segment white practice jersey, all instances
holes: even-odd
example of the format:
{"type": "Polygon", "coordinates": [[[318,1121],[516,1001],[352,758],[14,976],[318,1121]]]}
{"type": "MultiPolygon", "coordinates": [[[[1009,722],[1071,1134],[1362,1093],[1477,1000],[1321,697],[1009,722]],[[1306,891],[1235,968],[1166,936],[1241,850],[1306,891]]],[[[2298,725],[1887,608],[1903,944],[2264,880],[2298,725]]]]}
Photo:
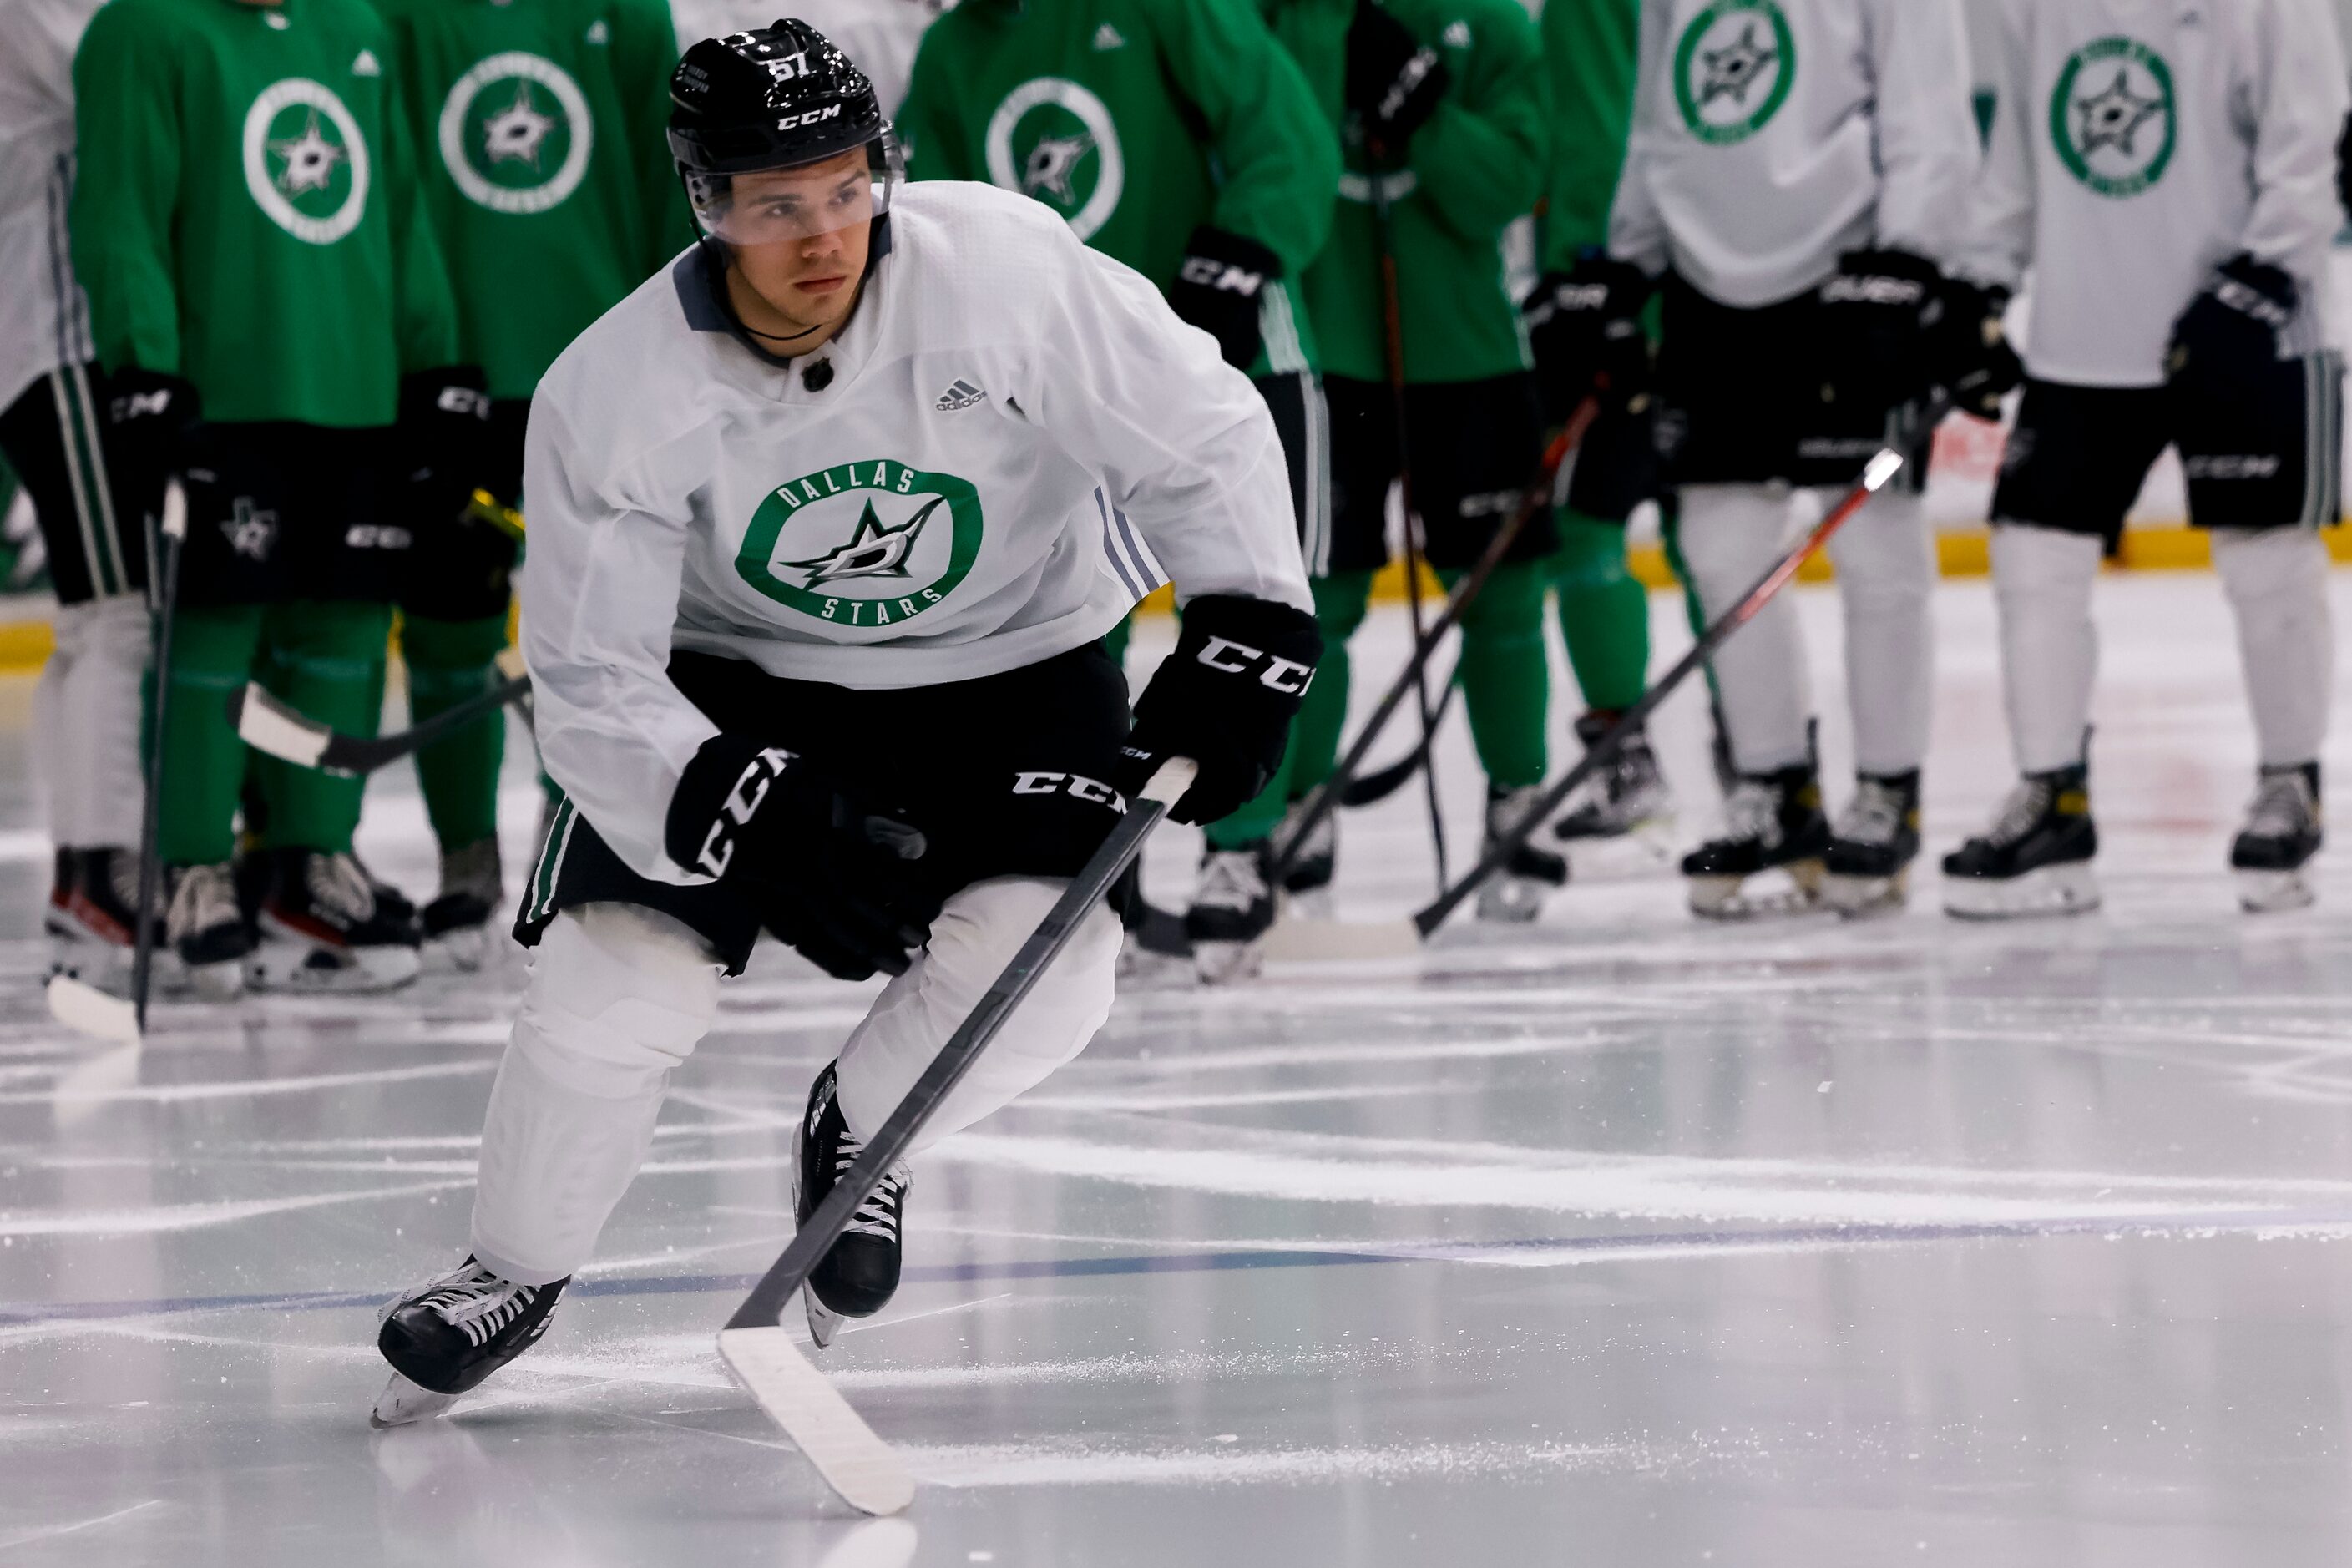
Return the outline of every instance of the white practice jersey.
{"type": "Polygon", "coordinates": [[[907,94],[917,48],[927,27],[949,5],[942,0],[797,0],[781,6],[776,0],[671,0],[681,53],[699,40],[771,26],[779,16],[789,16],[805,21],[841,48],[872,81],[884,114],[895,117],[907,94]]]}
{"type": "Polygon", "coordinates": [[[2024,357],[2035,377],[2084,386],[2159,385],[2171,328],[2218,263],[2243,251],[2280,267],[2305,283],[2307,334],[2315,345],[2327,245],[2345,219],[2335,188],[2336,146],[2347,109],[2346,63],[2327,0],[2000,0],[1998,58],[1989,63],[1999,98],[1990,148],[1978,182],[1962,270],[1983,281],[2017,287],[2032,268],[2032,314],[2024,357]]]}
{"type": "Polygon", "coordinates": [[[1626,163],[1611,218],[1610,252],[1655,275],[1670,268],[1713,300],[1747,309],[1785,300],[1822,283],[1845,251],[1874,246],[1903,249],[1941,263],[1951,254],[1979,148],[1959,0],[1642,0],[1635,97],[1626,163]]]}
{"type": "MultiPolygon", "coordinates": [[[[777,676],[867,689],[936,686],[1027,667],[1110,632],[1165,571],[1181,599],[1231,594],[1311,608],[1282,450],[1266,405],[1206,333],[1181,322],[1142,276],[1083,245],[1049,207],[983,184],[928,181],[899,191],[889,219],[892,243],[841,336],[788,370],[755,354],[727,331],[694,250],[614,307],[556,360],[534,396],[526,445],[531,553],[521,581],[523,646],[534,683],[536,732],[547,770],[626,864],[661,881],[698,881],[663,852],[664,815],[682,769],[716,729],[666,678],[673,647],[743,658],[777,676]]],[[[916,738],[876,736],[921,766],[916,738]]]]}
{"type": "Polygon", "coordinates": [[[0,409],[11,404],[36,380],[61,365],[84,363],[93,357],[87,301],[70,267],[66,217],[71,192],[75,135],[71,64],[77,46],[100,0],[0,0],[0,409]]]}

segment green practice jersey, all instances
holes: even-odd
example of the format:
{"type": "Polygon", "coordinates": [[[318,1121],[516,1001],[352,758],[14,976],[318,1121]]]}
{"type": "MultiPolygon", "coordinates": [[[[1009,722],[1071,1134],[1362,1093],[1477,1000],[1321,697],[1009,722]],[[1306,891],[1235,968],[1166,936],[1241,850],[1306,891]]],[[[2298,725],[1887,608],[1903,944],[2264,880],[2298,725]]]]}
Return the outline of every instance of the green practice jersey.
{"type": "Polygon", "coordinates": [[[693,230],[663,134],[677,48],[663,0],[374,0],[390,25],[402,58],[401,89],[431,212],[457,295],[462,359],[482,365],[494,398],[527,399],[551,361],[583,330],[692,239],[693,230]]]}
{"type": "MultiPolygon", "coordinates": [[[[1480,380],[1525,369],[1531,363],[1504,273],[1503,231],[1534,208],[1546,179],[1549,98],[1537,29],[1517,0],[1389,0],[1384,8],[1444,58],[1453,78],[1446,98],[1411,140],[1407,167],[1382,175],[1391,200],[1406,377],[1414,383],[1480,380]]],[[[1330,243],[1307,276],[1307,298],[1328,373],[1368,381],[1385,380],[1384,314],[1371,177],[1358,148],[1350,146],[1330,243]]],[[[1347,35],[1357,0],[1267,0],[1274,30],[1299,61],[1334,125],[1341,123],[1347,35]]]]}
{"type": "Polygon", "coordinates": [[[1246,0],[965,0],[925,34],[899,125],[908,144],[910,177],[983,180],[1032,195],[1059,212],[1086,243],[1136,268],[1164,291],[1174,279],[1192,228],[1204,223],[1263,244],[1282,261],[1283,287],[1265,291],[1265,347],[1255,374],[1312,368],[1315,348],[1299,302],[1298,279],[1328,237],[1339,167],[1335,134],[1299,73],[1246,0]]]}
{"type": "Polygon", "coordinates": [[[1634,86],[1640,0],[1547,0],[1540,28],[1552,90],[1552,167],[1542,247],[1542,266],[1548,269],[1568,269],[1581,248],[1606,245],[1609,216],[1625,155],[1634,86]]]}
{"type": "Polygon", "coordinates": [[[131,365],[186,377],[201,390],[207,417],[226,421],[290,420],[333,426],[388,426],[394,418],[399,373],[457,361],[454,306],[440,252],[425,218],[409,136],[393,103],[396,58],[385,24],[362,0],[288,0],[277,6],[226,0],[112,0],[94,16],[74,63],[79,166],[70,216],[73,261],[89,297],[98,357],[110,370],[131,365]]]}

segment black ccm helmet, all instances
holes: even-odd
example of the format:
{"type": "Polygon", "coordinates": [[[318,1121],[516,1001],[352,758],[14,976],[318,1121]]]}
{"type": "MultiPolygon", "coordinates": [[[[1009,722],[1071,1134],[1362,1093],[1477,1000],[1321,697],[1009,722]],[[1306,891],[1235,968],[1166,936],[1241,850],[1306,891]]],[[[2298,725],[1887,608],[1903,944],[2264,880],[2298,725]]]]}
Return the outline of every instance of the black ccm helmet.
{"type": "Polygon", "coordinates": [[[673,72],[667,140],[698,222],[707,235],[730,245],[753,245],[801,238],[871,220],[877,253],[892,197],[904,179],[904,156],[867,77],[834,44],[801,19],[782,18],[770,26],[696,42],[673,72]],[[738,192],[739,176],[821,163],[862,148],[866,153],[866,177],[821,187],[807,182],[757,182],[738,192]]]}

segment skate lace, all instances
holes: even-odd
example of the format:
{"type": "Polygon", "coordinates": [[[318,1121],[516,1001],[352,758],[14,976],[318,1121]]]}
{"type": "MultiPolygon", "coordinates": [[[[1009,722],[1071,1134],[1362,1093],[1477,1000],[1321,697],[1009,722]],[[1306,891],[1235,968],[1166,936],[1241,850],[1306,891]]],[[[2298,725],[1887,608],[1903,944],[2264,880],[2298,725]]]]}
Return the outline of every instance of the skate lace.
{"type": "Polygon", "coordinates": [[[188,868],[181,876],[169,909],[168,925],[174,937],[212,928],[241,919],[232,878],[226,867],[200,866],[188,868]]]}
{"type": "Polygon", "coordinates": [[[1269,895],[1257,856],[1253,850],[1213,851],[1204,861],[1194,904],[1244,910],[1269,895]]]}
{"type": "MultiPolygon", "coordinates": [[[[892,1165],[874,1189],[856,1207],[843,1234],[862,1234],[895,1243],[898,1234],[898,1219],[904,1193],[909,1182],[909,1172],[904,1164],[892,1165]]],[[[866,1145],[844,1130],[836,1145],[835,1182],[843,1180],[866,1145]]]]}
{"type": "Polygon", "coordinates": [[[373,888],[355,858],[348,854],[322,854],[310,856],[305,868],[305,888],[314,902],[346,917],[354,924],[365,921],[374,911],[375,900],[373,888]]]}
{"type": "Polygon", "coordinates": [[[1908,810],[1903,795],[1875,780],[1863,779],[1842,817],[1835,834],[1839,838],[1859,844],[1877,846],[1893,843],[1899,835],[1908,810]]]}
{"type": "Polygon", "coordinates": [[[1985,838],[1996,847],[2006,847],[2023,840],[2037,826],[2048,811],[2052,799],[2052,785],[2042,778],[2026,778],[2014,786],[1985,838]]]}
{"type": "Polygon", "coordinates": [[[1768,781],[1742,780],[1726,800],[1727,837],[1736,841],[1752,840],[1770,844],[1778,841],[1780,834],[1779,793],[1768,781]]]}
{"type": "Polygon", "coordinates": [[[1505,837],[1516,829],[1526,816],[1540,801],[1541,786],[1530,785],[1513,789],[1504,795],[1489,800],[1486,810],[1487,827],[1490,837],[1505,837]]]}
{"type": "Polygon", "coordinates": [[[535,1300],[541,1288],[520,1285],[496,1275],[478,1264],[469,1264],[453,1275],[436,1284],[420,1300],[420,1304],[433,1310],[446,1322],[465,1333],[470,1345],[479,1347],[528,1310],[535,1300]]]}
{"type": "Polygon", "coordinates": [[[2307,829],[2312,814],[2308,783],[2299,772],[2286,772],[2263,775],[2250,807],[2243,833],[2249,837],[2289,839],[2307,829]]]}

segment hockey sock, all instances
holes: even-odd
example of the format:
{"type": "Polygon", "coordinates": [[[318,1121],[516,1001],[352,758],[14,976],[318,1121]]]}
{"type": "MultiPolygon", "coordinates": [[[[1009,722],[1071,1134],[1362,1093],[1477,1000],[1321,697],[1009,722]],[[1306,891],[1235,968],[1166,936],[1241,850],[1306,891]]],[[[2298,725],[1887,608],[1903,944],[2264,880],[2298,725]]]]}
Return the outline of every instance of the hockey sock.
{"type": "Polygon", "coordinates": [[[1644,692],[1650,649],[1647,592],[1627,569],[1624,525],[1596,521],[1564,506],[1554,514],[1561,544],[1548,564],[1559,599],[1559,616],[1570,663],[1587,709],[1619,711],[1634,704],[1644,692]]]}
{"type": "Polygon", "coordinates": [[[234,822],[247,763],[247,748],[226,719],[228,696],[245,686],[255,669],[264,611],[260,605],[235,605],[200,608],[182,605],[174,616],[168,710],[163,744],[164,791],[160,804],[159,854],[163,863],[180,866],[208,865],[230,860],[235,846],[234,822]]]}
{"type": "Polygon", "coordinates": [[[2323,539],[2314,529],[2282,527],[2259,530],[2218,529],[2211,531],[2212,555],[2235,614],[2242,661],[2263,767],[2284,767],[2313,763],[2322,755],[2332,697],[2335,648],[2327,590],[2328,558],[2323,539]]]}
{"type": "Polygon", "coordinates": [[[1348,710],[1350,667],[1349,639],[1364,619],[1369,605],[1372,573],[1348,572],[1311,581],[1317,619],[1326,643],[1323,655],[1294,725],[1289,751],[1289,788],[1293,795],[1301,796],[1323,784],[1334,772],[1348,710]]]}
{"type": "MultiPolygon", "coordinates": [[[[1547,576],[1544,563],[1523,563],[1498,567],[1462,616],[1462,653],[1459,677],[1475,749],[1490,783],[1507,789],[1542,782],[1546,773],[1549,669],[1542,631],[1547,576]]],[[[1441,573],[1450,591],[1463,573],[1441,573]]]]}
{"type": "MultiPolygon", "coordinates": [[[[428,816],[441,848],[458,849],[496,835],[497,797],[506,735],[506,719],[502,710],[488,714],[417,752],[416,769],[428,816]]],[[[403,613],[400,642],[407,674],[412,722],[420,723],[490,689],[501,678],[494,660],[507,644],[504,615],[468,621],[437,620],[403,613]]]]}
{"type": "MultiPolygon", "coordinates": [[[[295,601],[269,607],[264,631],[269,656],[262,676],[270,691],[299,711],[344,733],[371,737],[377,732],[382,707],[391,612],[385,603],[295,601]]],[[[265,847],[300,847],[334,854],[351,849],[365,779],[339,777],[257,755],[253,765],[267,810],[260,840],[265,847]]]]}
{"type": "Polygon", "coordinates": [[[1898,489],[1878,493],[1831,539],[1827,551],[1835,565],[1844,620],[1844,658],[1857,772],[1888,777],[1917,770],[1926,755],[1933,701],[1935,561],[1922,497],[1898,489]]]}
{"type": "MultiPolygon", "coordinates": [[[[1811,694],[1801,633],[1793,599],[1784,592],[1769,601],[1711,661],[1719,707],[1735,766],[1742,774],[1759,774],[1803,764],[1808,761],[1811,694]]],[[[1786,548],[1790,510],[1785,490],[1762,484],[1694,485],[1684,489],[1678,539],[1683,562],[1706,618],[1720,617],[1738,603],[1786,548]]]]}
{"type": "Polygon", "coordinates": [[[2000,615],[2003,685],[2016,763],[2021,774],[2037,774],[2081,763],[2097,663],[2097,638],[2091,616],[2091,598],[2102,552],[2101,539],[2095,535],[2013,523],[1997,523],[1991,531],[1990,552],[1994,589],[2000,615]]]}

